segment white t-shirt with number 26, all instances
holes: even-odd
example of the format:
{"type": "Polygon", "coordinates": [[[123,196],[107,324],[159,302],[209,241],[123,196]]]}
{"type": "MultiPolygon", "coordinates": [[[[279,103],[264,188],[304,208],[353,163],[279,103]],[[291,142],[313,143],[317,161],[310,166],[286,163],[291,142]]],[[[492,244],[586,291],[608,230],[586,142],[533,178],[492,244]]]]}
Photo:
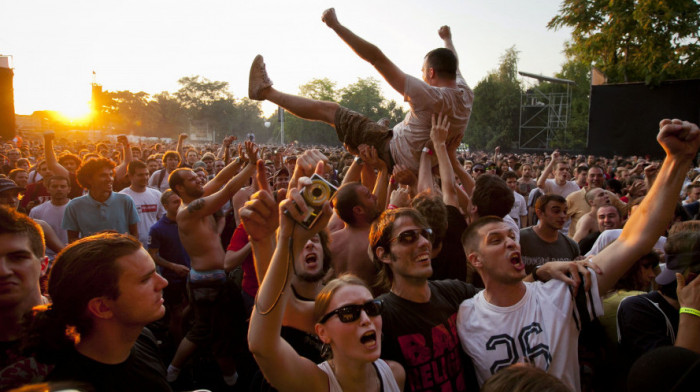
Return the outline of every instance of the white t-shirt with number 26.
{"type": "MultiPolygon", "coordinates": [[[[508,307],[498,307],[487,302],[482,291],[471,299],[467,299],[460,305],[457,321],[458,336],[465,352],[472,358],[480,386],[499,370],[519,362],[528,362],[544,370],[558,378],[574,391],[580,391],[580,384],[578,354],[578,338],[580,331],[581,315],[569,286],[557,279],[545,283],[539,282],[531,283],[525,282],[526,292],[523,298],[516,304],[508,307]]],[[[601,316],[603,312],[602,302],[599,295],[595,273],[591,270],[592,282],[591,290],[586,295],[586,311],[591,318],[601,316]]]]}

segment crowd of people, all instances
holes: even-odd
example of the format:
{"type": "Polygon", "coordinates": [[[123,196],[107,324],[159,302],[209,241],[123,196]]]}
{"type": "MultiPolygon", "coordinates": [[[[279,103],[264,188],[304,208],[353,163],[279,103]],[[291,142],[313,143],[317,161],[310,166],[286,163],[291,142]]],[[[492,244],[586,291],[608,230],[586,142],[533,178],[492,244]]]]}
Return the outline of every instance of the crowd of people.
{"type": "Polygon", "coordinates": [[[0,391],[61,389],[108,391],[236,390],[325,391],[635,391],[690,390],[700,372],[700,278],[700,185],[696,158],[700,144],[699,126],[683,120],[661,120],[657,139],[667,155],[661,162],[639,157],[526,154],[458,150],[470,114],[473,95],[460,73],[449,27],[438,30],[446,46],[425,55],[422,81],[404,73],[377,48],[342,25],[331,8],[322,20],[362,58],[370,63],[411,105],[406,119],[392,129],[336,104],[288,95],[273,88],[261,55],[254,60],[250,75],[249,97],[274,102],[300,117],[331,123],[344,147],[259,145],[229,136],[220,143],[189,143],[185,133],[174,143],[146,143],[123,136],[98,142],[67,140],[47,131],[42,138],[25,137],[1,144],[0,213],[0,391]]]}

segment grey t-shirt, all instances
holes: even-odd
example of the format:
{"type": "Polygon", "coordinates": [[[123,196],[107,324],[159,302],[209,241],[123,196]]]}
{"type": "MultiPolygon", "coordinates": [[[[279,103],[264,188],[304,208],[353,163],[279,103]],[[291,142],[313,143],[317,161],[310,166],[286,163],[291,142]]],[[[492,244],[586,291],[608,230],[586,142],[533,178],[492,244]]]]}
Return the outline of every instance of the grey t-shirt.
{"type": "Polygon", "coordinates": [[[556,241],[552,243],[547,242],[543,240],[537,235],[532,227],[520,229],[520,241],[522,259],[526,266],[526,270],[529,274],[535,267],[550,261],[562,261],[573,260],[580,255],[578,244],[568,237],[560,233],[556,241]]]}

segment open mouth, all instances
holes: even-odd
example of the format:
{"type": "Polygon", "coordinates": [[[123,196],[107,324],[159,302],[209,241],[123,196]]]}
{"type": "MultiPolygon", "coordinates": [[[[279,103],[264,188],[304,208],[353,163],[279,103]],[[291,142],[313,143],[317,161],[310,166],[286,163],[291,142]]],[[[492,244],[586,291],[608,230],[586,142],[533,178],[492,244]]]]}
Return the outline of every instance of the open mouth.
{"type": "Polygon", "coordinates": [[[305,260],[304,260],[307,265],[310,264],[316,264],[317,262],[317,255],[313,253],[309,253],[305,258],[305,260]]]}
{"type": "Polygon", "coordinates": [[[430,256],[428,253],[422,253],[416,258],[416,262],[419,263],[431,262],[430,256]]]}
{"type": "Polygon", "coordinates": [[[361,336],[360,341],[361,343],[367,347],[372,348],[377,342],[377,336],[375,331],[368,331],[361,336]]]}
{"type": "Polygon", "coordinates": [[[523,264],[521,256],[519,252],[515,252],[511,254],[510,259],[511,264],[519,271],[523,270],[526,266],[523,264]]]}

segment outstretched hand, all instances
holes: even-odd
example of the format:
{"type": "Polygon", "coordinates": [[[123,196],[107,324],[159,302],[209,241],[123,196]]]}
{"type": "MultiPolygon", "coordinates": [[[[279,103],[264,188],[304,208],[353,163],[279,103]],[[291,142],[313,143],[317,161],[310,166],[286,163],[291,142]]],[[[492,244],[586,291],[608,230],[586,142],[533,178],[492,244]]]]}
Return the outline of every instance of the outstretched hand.
{"type": "MultiPolygon", "coordinates": [[[[323,205],[321,215],[309,230],[299,223],[303,222],[307,216],[309,209],[301,193],[302,188],[311,184],[311,179],[308,177],[301,177],[298,182],[297,187],[288,191],[286,199],[280,203],[279,207],[280,221],[280,238],[286,238],[293,235],[295,243],[299,243],[304,244],[317,233],[327,226],[333,211],[330,206],[330,202],[326,201],[323,205]]],[[[322,175],[324,170],[324,162],[320,161],[316,167],[316,174],[322,175]]]]}
{"type": "Polygon", "coordinates": [[[432,125],[430,133],[430,138],[434,146],[443,145],[446,143],[447,139],[448,131],[451,125],[451,124],[448,120],[448,115],[443,115],[441,111],[436,118],[435,114],[432,114],[431,119],[431,123],[432,125]]]}
{"type": "Polygon", "coordinates": [[[289,183],[289,189],[296,188],[298,180],[303,177],[310,177],[315,171],[320,161],[323,164],[322,168],[325,170],[326,166],[330,167],[328,158],[323,153],[316,149],[310,149],[305,151],[297,157],[295,168],[289,183]]]}
{"type": "Polygon", "coordinates": [[[686,284],[686,280],[684,275],[676,273],[677,287],[677,296],[681,307],[687,307],[695,309],[700,309],[700,278],[696,277],[691,282],[686,284]]]}
{"type": "MultiPolygon", "coordinates": [[[[267,180],[267,171],[263,160],[256,161],[257,171],[256,179],[259,191],[252,195],[242,208],[238,211],[244,227],[252,241],[260,241],[273,235],[279,224],[278,203],[273,196],[269,182],[267,180]]],[[[278,200],[284,199],[287,190],[283,189],[277,192],[278,200]]]]}
{"type": "Polygon", "coordinates": [[[689,122],[676,119],[671,120],[665,119],[660,122],[660,130],[657,139],[668,156],[686,160],[692,160],[700,147],[700,130],[697,125],[689,122]]]}

